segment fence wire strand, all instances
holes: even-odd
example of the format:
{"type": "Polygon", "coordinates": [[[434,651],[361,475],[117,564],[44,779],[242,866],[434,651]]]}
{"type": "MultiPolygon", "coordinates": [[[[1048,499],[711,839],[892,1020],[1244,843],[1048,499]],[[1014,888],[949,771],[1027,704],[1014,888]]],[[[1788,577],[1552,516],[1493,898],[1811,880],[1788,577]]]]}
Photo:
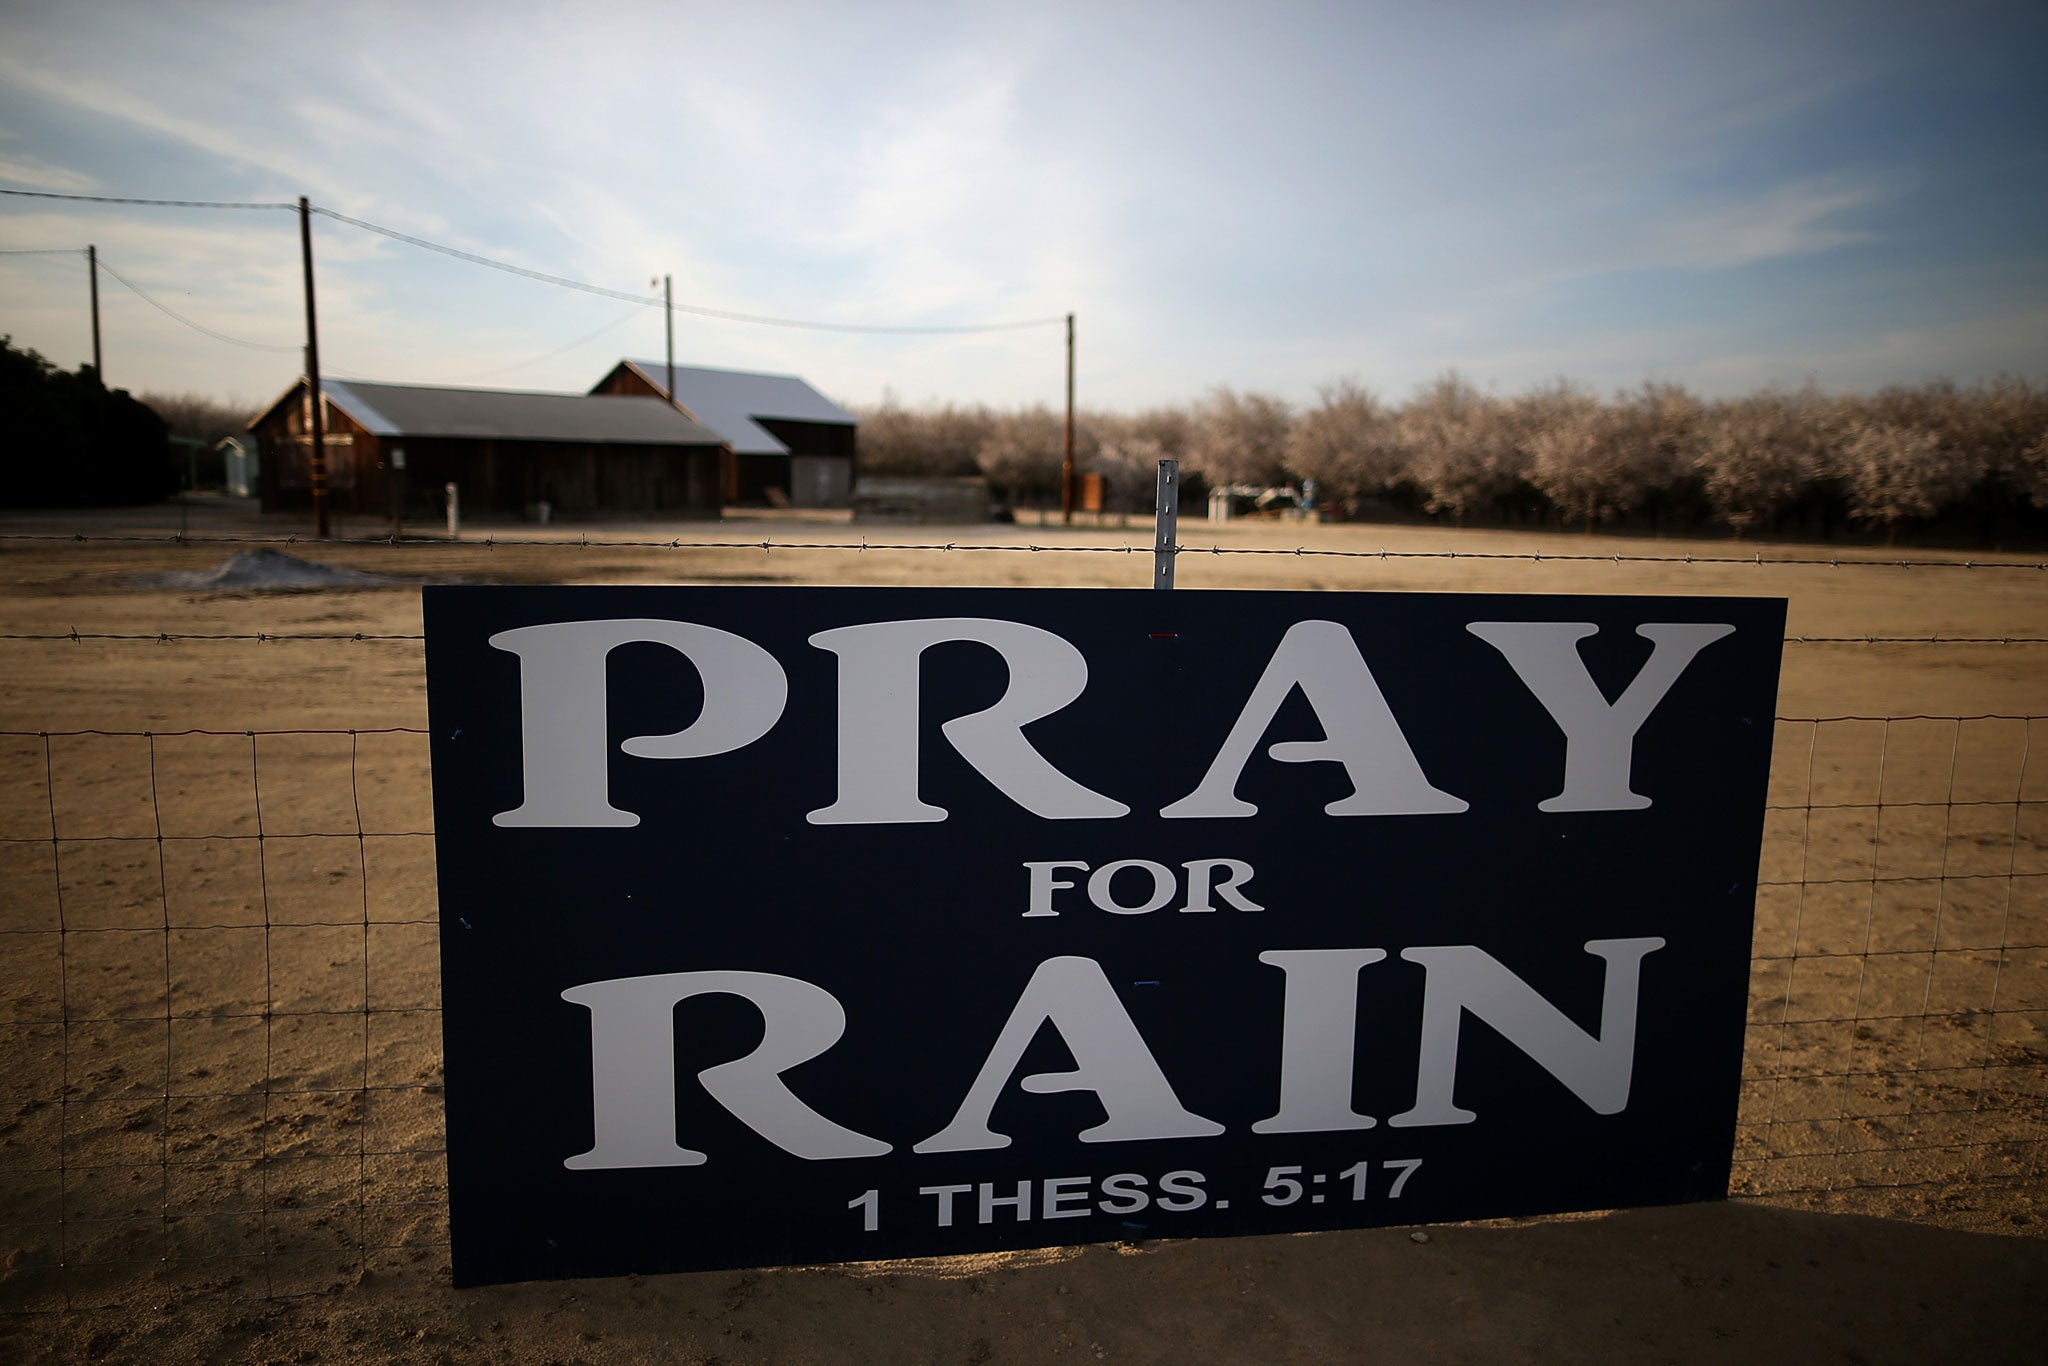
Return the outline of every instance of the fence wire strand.
{"type": "MultiPolygon", "coordinates": [[[[378,642],[425,642],[424,633],[323,632],[282,630],[247,632],[87,632],[74,629],[60,632],[24,632],[0,633],[0,640],[26,642],[117,642],[168,644],[201,643],[378,642]]],[[[2048,644],[2048,637],[2026,636],[1968,637],[1930,636],[1802,636],[1784,636],[1785,645],[1873,646],[1878,645],[1934,645],[2035,646],[2048,644]]]]}
{"type": "MultiPolygon", "coordinates": [[[[822,540],[640,538],[579,536],[575,538],[488,534],[461,537],[384,535],[319,539],[307,534],[24,532],[0,532],[0,542],[196,546],[380,547],[436,550],[518,548],[558,550],[651,550],[875,552],[927,552],[971,554],[1152,555],[1158,548],[1151,544],[1083,545],[956,540],[952,541],[822,540]]],[[[1241,557],[1397,561],[1454,561],[1574,564],[1735,566],[1765,568],[1783,566],[1897,570],[1945,569],[2048,572],[2048,559],[1859,556],[1750,553],[1730,555],[1417,550],[1176,544],[1167,548],[1176,556],[1241,557]]]]}

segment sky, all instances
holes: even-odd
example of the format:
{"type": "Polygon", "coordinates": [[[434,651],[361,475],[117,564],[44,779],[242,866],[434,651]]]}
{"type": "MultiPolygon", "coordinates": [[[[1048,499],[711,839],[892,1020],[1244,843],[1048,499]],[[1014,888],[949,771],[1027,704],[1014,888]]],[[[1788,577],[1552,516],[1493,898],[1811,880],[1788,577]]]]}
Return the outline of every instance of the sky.
{"type": "MultiPolygon", "coordinates": [[[[1713,397],[1811,383],[1836,391],[2005,374],[2048,383],[2048,7],[2037,3],[1735,2],[965,3],[541,4],[8,0],[0,9],[0,190],[316,206],[520,267],[654,299],[666,274],[679,305],[851,327],[1035,326],[947,335],[830,331],[674,314],[677,363],[799,374],[840,402],[1063,403],[1065,314],[1075,314],[1077,401],[1110,412],[1192,401],[1219,383],[1305,405],[1346,379],[1397,402],[1448,370],[1504,394],[1567,378],[1603,391],[1671,381],[1713,397]]],[[[295,212],[154,207],[0,195],[0,331],[66,369],[92,359],[85,246],[98,247],[105,378],[115,387],[264,404],[295,380],[306,330],[295,212]]],[[[316,215],[313,224],[322,371],[391,382],[583,391],[622,356],[663,357],[662,309],[530,281],[316,215]]]]}

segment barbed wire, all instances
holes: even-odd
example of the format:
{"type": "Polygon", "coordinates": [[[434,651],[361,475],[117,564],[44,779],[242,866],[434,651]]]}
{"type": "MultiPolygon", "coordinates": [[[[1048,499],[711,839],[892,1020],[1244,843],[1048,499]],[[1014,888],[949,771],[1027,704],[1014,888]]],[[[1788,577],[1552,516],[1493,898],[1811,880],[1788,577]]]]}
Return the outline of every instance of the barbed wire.
{"type": "Polygon", "coordinates": [[[1979,713],[1963,715],[1939,715],[1919,713],[1889,715],[1848,714],[1824,716],[1779,716],[1773,719],[1783,723],[1806,724],[1922,722],[1970,722],[1985,721],[2030,722],[2048,720],[2048,716],[2005,713],[1979,713]]]}
{"type": "MultiPolygon", "coordinates": [[[[48,739],[90,737],[138,739],[163,739],[196,736],[240,738],[273,738],[307,736],[431,735],[427,728],[400,725],[383,727],[244,729],[187,728],[165,731],[97,728],[53,729],[0,728],[0,738],[29,738],[48,739]]],[[[1977,713],[1966,715],[1905,714],[1892,716],[1847,715],[1825,716],[1775,716],[1777,722],[1797,724],[1827,724],[1851,722],[1968,722],[1991,721],[2024,722],[2048,721],[2048,714],[1977,713]]],[[[1804,803],[1772,808],[1783,810],[1806,810],[1804,803]]],[[[2012,802],[2000,801],[1987,804],[2007,805],[2012,802]]],[[[1952,801],[1933,805],[1957,805],[1952,801]]],[[[1828,809],[1820,805],[1811,809],[1828,809]]]]}
{"type": "Polygon", "coordinates": [[[429,735],[429,731],[419,727],[388,726],[382,727],[330,728],[232,729],[190,728],[162,731],[85,728],[61,730],[31,729],[0,729],[0,737],[25,738],[52,738],[93,737],[151,739],[199,736],[254,738],[294,736],[353,736],[394,734],[429,735]]]}
{"type": "MultiPolygon", "coordinates": [[[[1112,546],[960,541],[904,542],[858,540],[780,541],[774,539],[706,540],[580,536],[576,538],[494,535],[450,539],[444,536],[379,536],[318,538],[306,533],[251,534],[174,532],[152,533],[93,533],[81,532],[0,532],[0,541],[172,545],[281,545],[345,548],[365,547],[455,549],[595,549],[904,552],[1151,555],[1155,546],[1128,542],[1112,546]]],[[[2048,571],[2048,560],[1923,558],[1798,555],[1657,555],[1620,552],[1606,554],[1485,551],[1242,547],[1238,546],[1177,544],[1169,548],[1177,556],[1239,556],[1384,560],[1415,560],[1628,565],[1656,564],[1757,567],[1821,567],[1837,569],[1936,569],[2048,571]]]]}
{"type": "Polygon", "coordinates": [[[2048,637],[2008,636],[1994,637],[1904,636],[1879,636],[1874,634],[1853,636],[1786,636],[1783,643],[1802,645],[2033,645],[2048,644],[2048,637]]]}
{"type": "Polygon", "coordinates": [[[259,643],[321,641],[396,641],[419,642],[426,638],[420,633],[306,632],[186,633],[182,632],[82,632],[75,629],[67,632],[35,633],[0,633],[0,640],[17,641],[75,641],[146,642],[166,644],[193,642],[232,642],[259,643]]]}
{"type": "Polygon", "coordinates": [[[2048,570],[2048,561],[1921,559],[1875,559],[1811,556],[1766,556],[1760,551],[1748,556],[1604,554],[1579,553],[1422,551],[1286,548],[1174,546],[1175,553],[1194,554],[1352,558],[1363,559],[1408,559],[1477,560],[1576,563],[1729,565],[1762,567],[1793,566],[1844,568],[1935,568],[2048,570]]]}
{"type": "MultiPolygon", "coordinates": [[[[166,644],[197,642],[284,643],[289,642],[423,642],[426,636],[417,632],[342,632],[257,631],[249,632],[93,632],[74,629],[60,632],[0,632],[0,641],[39,642],[144,642],[166,644]]],[[[1783,643],[1790,645],[1938,645],[2033,646],[2048,645],[2048,637],[2034,636],[1974,637],[1861,635],[1857,636],[1784,636],[1783,643]]]]}

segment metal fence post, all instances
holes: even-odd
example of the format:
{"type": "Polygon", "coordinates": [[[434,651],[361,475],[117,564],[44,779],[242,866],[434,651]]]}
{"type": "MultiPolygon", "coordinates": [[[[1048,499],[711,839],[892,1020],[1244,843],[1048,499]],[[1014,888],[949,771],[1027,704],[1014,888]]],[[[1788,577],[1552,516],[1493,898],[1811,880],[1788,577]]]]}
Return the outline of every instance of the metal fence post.
{"type": "Polygon", "coordinates": [[[1159,460],[1156,489],[1153,588],[1160,590],[1173,589],[1177,535],[1177,514],[1179,498],[1178,460],[1159,460]]]}

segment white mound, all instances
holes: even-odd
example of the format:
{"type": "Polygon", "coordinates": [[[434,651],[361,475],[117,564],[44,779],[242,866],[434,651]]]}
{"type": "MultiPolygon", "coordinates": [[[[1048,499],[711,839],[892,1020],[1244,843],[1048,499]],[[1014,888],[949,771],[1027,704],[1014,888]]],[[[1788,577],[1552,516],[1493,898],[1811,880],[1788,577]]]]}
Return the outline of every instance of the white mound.
{"type": "Polygon", "coordinates": [[[212,569],[169,572],[149,578],[150,586],[231,591],[377,587],[394,584],[397,580],[361,571],[304,560],[274,549],[262,548],[237,552],[212,569]]]}

